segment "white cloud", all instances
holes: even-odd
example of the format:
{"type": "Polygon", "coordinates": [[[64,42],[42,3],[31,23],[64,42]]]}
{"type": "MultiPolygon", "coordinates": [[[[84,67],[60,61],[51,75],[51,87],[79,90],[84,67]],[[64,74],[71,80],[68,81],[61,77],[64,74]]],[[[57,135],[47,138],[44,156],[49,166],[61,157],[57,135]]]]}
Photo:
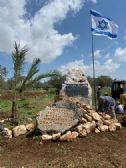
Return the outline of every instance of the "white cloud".
{"type": "MultiPolygon", "coordinates": [[[[123,74],[122,74],[119,76],[117,76],[119,70],[121,66],[121,62],[126,62],[126,48],[122,48],[120,47],[116,49],[113,55],[112,59],[110,53],[107,53],[106,55],[101,54],[101,50],[97,49],[94,53],[95,59],[95,71],[96,77],[102,75],[107,75],[112,77],[113,78],[121,78],[123,74]],[[102,61],[97,58],[101,58],[101,57],[103,58],[102,61]],[[103,55],[103,57],[101,56],[103,55]]],[[[64,73],[65,73],[69,70],[67,69],[76,68],[80,68],[84,71],[86,75],[92,76],[93,72],[92,71],[92,64],[86,65],[84,64],[83,59],[82,60],[78,60],[71,62],[70,61],[67,65],[63,65],[60,67],[60,71],[64,73]]]]}
{"type": "Polygon", "coordinates": [[[104,57],[103,55],[103,59],[106,60],[110,58],[110,53],[107,53],[104,57]]]}
{"type": "Polygon", "coordinates": [[[126,48],[120,48],[120,47],[116,49],[114,55],[114,56],[115,61],[119,62],[117,61],[124,62],[125,61],[126,63],[126,48]]]}
{"type": "MultiPolygon", "coordinates": [[[[105,60],[110,58],[110,53],[104,54],[105,53],[101,50],[97,49],[94,51],[94,55],[95,59],[96,60],[103,58],[101,59],[105,60]]],[[[89,55],[92,57],[92,54],[89,55]]]]}
{"type": "Polygon", "coordinates": [[[77,12],[79,11],[83,4],[84,0],[68,0],[64,1],[58,0],[53,0],[48,3],[39,10],[31,20],[24,20],[23,15],[26,13],[25,8],[26,0],[1,0],[0,3],[0,51],[1,51],[9,53],[12,51],[14,41],[15,41],[19,42],[20,40],[21,45],[28,45],[30,51],[27,57],[27,61],[32,61],[33,58],[38,57],[45,63],[48,63],[55,59],[62,54],[65,47],[71,45],[76,39],[76,38],[72,33],[64,34],[60,34],[55,28],[55,24],[64,20],[67,16],[70,11],[77,12]]]}
{"type": "Polygon", "coordinates": [[[76,60],[71,62],[70,62],[65,65],[62,65],[59,69],[59,70],[63,75],[67,74],[67,72],[71,69],[80,69],[84,72],[85,72],[85,68],[83,60],[76,60]]]}
{"type": "MultiPolygon", "coordinates": [[[[113,78],[121,79],[125,79],[126,78],[124,74],[125,73],[118,73],[121,69],[121,64],[122,62],[126,62],[126,48],[123,48],[119,47],[118,49],[117,47],[114,53],[112,58],[110,53],[108,53],[102,57],[103,58],[102,61],[97,59],[97,58],[101,58],[102,54],[101,56],[101,50],[97,49],[94,53],[95,57],[95,71],[96,77],[101,75],[105,75],[109,76],[113,78]]],[[[86,75],[92,76],[93,72],[92,64],[87,64],[89,65],[84,64],[83,58],[82,60],[78,60],[71,62],[70,61],[67,65],[63,65],[60,67],[60,71],[64,73],[65,73],[69,70],[68,69],[76,68],[80,68],[84,71],[86,75]]]]}
{"type": "Polygon", "coordinates": [[[101,50],[98,50],[98,49],[94,51],[95,60],[96,59],[97,59],[101,57],[101,50]]]}
{"type": "MultiPolygon", "coordinates": [[[[110,59],[107,59],[109,60],[106,60],[103,64],[98,61],[95,61],[95,70],[96,76],[105,75],[111,76],[112,78],[114,77],[116,72],[120,66],[121,65],[112,61],[114,60],[110,59]]],[[[63,65],[59,68],[59,70],[62,74],[66,74],[67,73],[69,69],[77,68],[79,69],[81,68],[87,76],[90,75],[88,76],[92,76],[93,72],[92,71],[92,64],[88,65],[85,65],[83,61],[84,60],[77,60],[75,61],[67,63],[69,64],[63,65]]]]}
{"type": "Polygon", "coordinates": [[[124,36],[124,40],[126,40],[126,29],[124,33],[125,35],[124,36]]]}
{"type": "Polygon", "coordinates": [[[90,0],[91,2],[96,3],[97,3],[97,0],[90,0]]]}
{"type": "MultiPolygon", "coordinates": [[[[105,75],[107,75],[113,77],[115,75],[116,71],[120,66],[121,65],[112,61],[114,60],[110,59],[107,59],[109,60],[106,60],[103,64],[98,61],[95,61],[95,72],[96,76],[105,75]]],[[[92,76],[92,64],[88,65],[87,66],[86,64],[85,69],[88,75],[92,76]]]]}

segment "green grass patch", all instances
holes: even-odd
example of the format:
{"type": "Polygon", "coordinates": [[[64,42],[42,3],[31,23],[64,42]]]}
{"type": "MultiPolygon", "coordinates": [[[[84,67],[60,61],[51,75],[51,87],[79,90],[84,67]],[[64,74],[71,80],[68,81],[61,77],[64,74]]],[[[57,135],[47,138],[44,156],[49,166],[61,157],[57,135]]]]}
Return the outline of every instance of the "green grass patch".
{"type": "MultiPolygon", "coordinates": [[[[48,94],[41,95],[37,96],[33,96],[29,97],[23,96],[23,98],[19,98],[17,102],[17,108],[20,120],[20,124],[24,124],[27,123],[27,118],[31,118],[33,119],[35,118],[37,113],[45,108],[46,106],[51,105],[54,100],[54,98],[55,94],[52,92],[48,92],[48,94]]],[[[0,100],[0,112],[4,112],[8,115],[10,116],[11,115],[11,111],[12,101],[10,100],[0,100]]],[[[7,124],[7,127],[9,127],[9,124],[7,124]]]]}
{"type": "Polygon", "coordinates": [[[11,109],[11,105],[12,105],[11,101],[7,100],[0,100],[0,111],[5,112],[9,112],[11,109]]]}
{"type": "Polygon", "coordinates": [[[20,116],[21,123],[25,123],[27,120],[27,118],[31,118],[33,119],[35,118],[37,113],[42,110],[47,106],[51,104],[52,104],[53,100],[54,102],[54,96],[56,95],[52,94],[47,94],[49,95],[34,97],[36,98],[24,98],[19,100],[18,103],[18,112],[20,116]]]}

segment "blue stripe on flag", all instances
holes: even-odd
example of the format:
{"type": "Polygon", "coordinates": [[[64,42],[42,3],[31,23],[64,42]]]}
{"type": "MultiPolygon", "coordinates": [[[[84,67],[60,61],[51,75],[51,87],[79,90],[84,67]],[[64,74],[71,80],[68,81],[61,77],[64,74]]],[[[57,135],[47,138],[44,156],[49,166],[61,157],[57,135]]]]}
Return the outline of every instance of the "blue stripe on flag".
{"type": "Polygon", "coordinates": [[[90,10],[90,14],[96,17],[102,17],[103,19],[103,17],[111,21],[113,21],[111,19],[101,15],[101,14],[94,10],[90,10]]]}
{"type": "Polygon", "coordinates": [[[97,17],[102,17],[101,14],[100,14],[97,12],[93,10],[90,10],[90,14],[97,17]]]}
{"type": "Polygon", "coordinates": [[[91,30],[93,33],[97,33],[97,35],[100,34],[98,35],[103,35],[107,36],[111,38],[117,38],[117,34],[113,34],[109,32],[105,32],[101,31],[91,28],[91,30]]]}

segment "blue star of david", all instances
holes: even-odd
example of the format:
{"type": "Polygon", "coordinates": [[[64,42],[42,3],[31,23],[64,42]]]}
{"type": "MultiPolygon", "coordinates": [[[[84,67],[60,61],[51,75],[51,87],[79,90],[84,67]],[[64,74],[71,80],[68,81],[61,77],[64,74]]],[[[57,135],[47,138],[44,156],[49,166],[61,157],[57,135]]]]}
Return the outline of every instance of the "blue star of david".
{"type": "Polygon", "coordinates": [[[108,23],[108,21],[107,23],[104,19],[100,21],[97,22],[99,23],[98,28],[100,28],[102,30],[107,29],[108,23]]]}

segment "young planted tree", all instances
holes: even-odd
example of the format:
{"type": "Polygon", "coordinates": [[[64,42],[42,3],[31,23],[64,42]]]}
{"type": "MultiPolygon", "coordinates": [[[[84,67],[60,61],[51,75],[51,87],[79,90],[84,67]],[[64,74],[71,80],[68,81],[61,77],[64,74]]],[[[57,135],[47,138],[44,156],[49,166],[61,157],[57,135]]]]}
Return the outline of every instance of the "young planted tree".
{"type": "Polygon", "coordinates": [[[17,109],[17,88],[19,81],[20,83],[19,79],[21,75],[25,61],[25,57],[27,52],[28,52],[28,49],[26,47],[22,48],[20,48],[20,45],[17,45],[16,41],[14,45],[14,50],[12,54],[13,68],[13,87],[12,85],[13,89],[13,94],[12,109],[11,117],[13,125],[14,124],[18,124],[19,116],[18,118],[17,109]]]}
{"type": "Polygon", "coordinates": [[[17,109],[17,99],[19,95],[20,94],[26,89],[29,87],[33,87],[35,83],[39,81],[43,78],[48,77],[53,75],[52,73],[48,73],[40,75],[38,75],[39,70],[38,67],[40,63],[40,59],[34,59],[30,68],[29,69],[29,70],[25,76],[25,77],[22,78],[23,68],[25,63],[26,57],[27,51],[28,53],[28,48],[26,47],[21,48],[19,43],[18,46],[16,42],[15,42],[14,46],[14,50],[12,54],[13,66],[14,66],[13,71],[13,95],[12,108],[11,117],[12,123],[18,125],[19,121],[19,117],[17,109]]]}

